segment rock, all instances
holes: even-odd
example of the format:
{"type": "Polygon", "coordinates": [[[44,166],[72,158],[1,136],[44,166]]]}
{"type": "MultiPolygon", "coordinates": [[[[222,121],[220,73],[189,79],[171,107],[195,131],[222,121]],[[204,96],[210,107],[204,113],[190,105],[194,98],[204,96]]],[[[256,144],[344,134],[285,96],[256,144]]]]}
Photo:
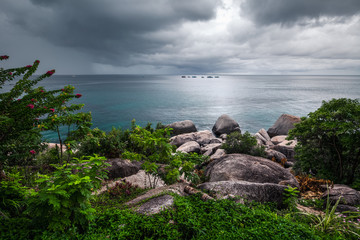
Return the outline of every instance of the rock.
{"type": "Polygon", "coordinates": [[[225,114],[222,114],[217,120],[215,124],[212,129],[212,130],[216,136],[219,136],[225,133],[228,134],[232,132],[238,131],[241,132],[239,124],[233,119],[229,116],[225,114]]]}
{"type": "Polygon", "coordinates": [[[156,197],[150,199],[144,203],[140,205],[141,206],[135,208],[135,211],[142,214],[149,215],[156,214],[160,212],[165,209],[169,208],[173,205],[174,201],[174,197],[170,195],[164,195],[156,197]]]}
{"type": "Polygon", "coordinates": [[[266,149],[265,152],[268,159],[273,160],[271,159],[275,158],[276,162],[280,163],[282,159],[287,159],[285,155],[283,153],[276,151],[272,149],[266,149]]]}
{"type": "Polygon", "coordinates": [[[283,200],[283,193],[287,186],[271,183],[259,183],[243,181],[219,181],[215,182],[207,182],[202,184],[197,187],[204,190],[215,191],[218,199],[230,194],[244,198],[251,201],[255,201],[264,203],[265,202],[274,202],[279,204],[277,205],[281,205],[283,200]]]}
{"type": "Polygon", "coordinates": [[[224,149],[217,149],[215,153],[212,155],[211,155],[210,159],[215,160],[223,157],[227,154],[226,153],[224,149]]]}
{"type": "Polygon", "coordinates": [[[267,141],[264,142],[272,140],[270,138],[270,137],[265,129],[261,128],[263,129],[261,129],[257,132],[267,141]]]}
{"type": "Polygon", "coordinates": [[[205,173],[208,178],[209,176],[209,182],[226,181],[244,181],[262,183],[271,183],[278,184],[282,182],[287,181],[290,186],[299,188],[299,184],[293,175],[289,171],[278,164],[267,159],[243,154],[228,154],[221,158],[210,163],[207,167],[205,173]]]}
{"type": "Polygon", "coordinates": [[[165,126],[173,129],[172,134],[173,135],[177,135],[186,133],[197,132],[197,130],[194,124],[191,120],[183,120],[185,121],[180,121],[172,123],[168,125],[165,126]]]}
{"type": "Polygon", "coordinates": [[[274,145],[276,145],[286,140],[287,136],[288,135],[277,135],[279,136],[275,136],[271,138],[271,142],[272,141],[274,145]]]}
{"type": "Polygon", "coordinates": [[[221,134],[219,137],[224,141],[226,140],[227,136],[227,134],[223,133],[225,134],[221,134]]]}
{"type": "Polygon", "coordinates": [[[295,151],[294,149],[297,143],[297,141],[295,140],[291,140],[289,141],[287,140],[284,141],[274,146],[273,145],[273,149],[280,152],[284,154],[288,160],[289,161],[294,161],[295,151]]]}
{"type": "Polygon", "coordinates": [[[192,153],[194,152],[199,153],[200,151],[200,146],[197,142],[193,141],[189,141],[191,142],[187,142],[183,144],[178,148],[175,150],[178,152],[188,153],[192,153]]]}
{"type": "Polygon", "coordinates": [[[347,205],[339,204],[336,209],[337,212],[358,212],[359,210],[359,208],[352,206],[347,205]]]}
{"type": "Polygon", "coordinates": [[[110,159],[106,162],[112,165],[108,167],[107,166],[108,173],[108,177],[109,179],[122,178],[130,176],[137,173],[141,168],[141,162],[135,161],[125,160],[117,158],[115,159],[110,159]]]}
{"type": "MultiPolygon", "coordinates": [[[[140,170],[139,172],[135,174],[128,177],[125,177],[123,180],[132,184],[132,185],[136,185],[141,188],[149,188],[150,186],[149,180],[152,184],[154,181],[154,176],[152,175],[147,175],[144,170],[140,170]],[[150,181],[149,179],[150,176],[150,181]]],[[[157,179],[156,183],[155,188],[157,188],[161,187],[165,185],[164,181],[161,179],[157,179]]]]}
{"type": "Polygon", "coordinates": [[[145,193],[146,194],[141,195],[134,199],[126,203],[125,204],[133,208],[137,212],[149,215],[158,213],[162,210],[172,206],[174,200],[172,196],[167,193],[174,193],[183,196],[188,195],[184,192],[184,188],[188,185],[184,183],[177,183],[175,184],[161,187],[156,189],[152,189],[145,193]]]}
{"type": "Polygon", "coordinates": [[[222,144],[220,143],[211,143],[213,144],[208,144],[201,148],[201,154],[203,154],[207,152],[210,152],[210,154],[206,156],[209,156],[213,154],[216,150],[220,148],[222,144]]]}
{"type": "Polygon", "coordinates": [[[203,131],[195,132],[193,133],[181,134],[170,138],[170,143],[178,147],[182,145],[187,142],[194,141],[195,141],[201,145],[208,144],[214,139],[215,139],[215,137],[209,130],[205,130],[203,131]]]}
{"type": "Polygon", "coordinates": [[[222,145],[223,141],[221,138],[213,138],[210,140],[210,144],[217,143],[221,143],[222,145]]]}
{"type": "Polygon", "coordinates": [[[272,127],[269,128],[267,132],[270,137],[273,137],[279,135],[287,135],[289,130],[293,128],[294,128],[294,124],[299,122],[301,121],[300,117],[295,116],[287,114],[282,114],[277,120],[272,127]]]}
{"type": "Polygon", "coordinates": [[[353,189],[346,185],[339,184],[335,184],[333,188],[329,189],[329,191],[325,191],[322,196],[322,199],[325,199],[325,202],[329,193],[329,199],[333,206],[336,202],[341,196],[340,204],[354,206],[360,205],[360,194],[357,190],[353,189]]]}
{"type": "Polygon", "coordinates": [[[258,139],[259,141],[260,139],[261,145],[265,145],[267,141],[260,133],[256,133],[254,136],[256,136],[254,137],[258,139]]]}
{"type": "Polygon", "coordinates": [[[274,146],[275,145],[271,142],[273,141],[268,141],[264,144],[267,145],[265,146],[269,148],[274,146]]]}

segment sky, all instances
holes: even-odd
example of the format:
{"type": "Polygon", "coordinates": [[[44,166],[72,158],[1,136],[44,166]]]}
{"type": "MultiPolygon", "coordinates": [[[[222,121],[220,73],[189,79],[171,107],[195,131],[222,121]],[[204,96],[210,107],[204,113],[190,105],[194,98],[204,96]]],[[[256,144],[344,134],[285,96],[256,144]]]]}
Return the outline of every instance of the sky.
{"type": "Polygon", "coordinates": [[[56,69],[57,74],[223,74],[306,75],[316,74],[335,75],[360,75],[360,0],[354,0],[150,0],[0,0],[0,55],[10,55],[9,60],[0,62],[0,67],[7,68],[29,65],[38,58],[41,62],[38,73],[52,69],[56,69]]]}

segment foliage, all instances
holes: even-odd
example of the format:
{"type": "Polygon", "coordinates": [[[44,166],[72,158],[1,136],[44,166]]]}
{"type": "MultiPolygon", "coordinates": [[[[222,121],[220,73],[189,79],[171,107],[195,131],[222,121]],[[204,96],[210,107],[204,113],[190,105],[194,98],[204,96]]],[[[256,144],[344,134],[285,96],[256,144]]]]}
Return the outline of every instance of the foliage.
{"type": "MultiPolygon", "coordinates": [[[[76,131],[83,131],[89,126],[91,118],[90,113],[71,113],[82,108],[83,104],[73,104],[67,107],[66,103],[73,98],[79,98],[82,94],[73,94],[74,87],[70,86],[57,90],[47,91],[42,87],[35,86],[42,80],[54,74],[55,70],[51,70],[37,77],[32,76],[35,72],[40,62],[37,59],[33,64],[18,68],[6,69],[0,68],[0,89],[7,81],[16,81],[11,90],[0,94],[0,170],[5,165],[28,165],[33,159],[35,154],[45,149],[42,143],[40,131],[51,130],[55,130],[58,134],[60,143],[62,144],[59,127],[63,125],[67,125],[70,132],[70,125],[77,126],[76,131]]],[[[8,59],[8,56],[0,56],[0,60],[8,59]]]]}
{"type": "Polygon", "coordinates": [[[341,196],[335,204],[331,207],[329,199],[329,195],[328,194],[326,208],[324,214],[319,214],[319,215],[311,213],[300,213],[308,216],[312,220],[314,228],[324,233],[337,234],[343,234],[347,238],[360,238],[360,231],[358,219],[360,218],[360,213],[351,213],[348,217],[341,214],[337,215],[335,211],[341,199],[341,196]]]}
{"type": "Polygon", "coordinates": [[[313,171],[321,178],[330,179],[336,182],[343,182],[349,184],[353,182],[356,176],[360,176],[359,172],[360,160],[360,104],[358,100],[354,100],[342,98],[340,99],[333,99],[328,102],[323,101],[322,106],[314,112],[308,114],[308,117],[303,117],[301,122],[295,125],[295,128],[289,131],[289,137],[298,139],[298,143],[295,149],[297,161],[295,167],[305,172],[313,171]]]}
{"type": "Polygon", "coordinates": [[[19,173],[8,173],[0,182],[0,219],[4,217],[8,218],[9,217],[19,216],[22,211],[26,205],[26,201],[27,197],[31,195],[31,191],[21,183],[22,178],[19,173]]]}
{"type": "Polygon", "coordinates": [[[233,153],[242,153],[251,155],[264,157],[266,156],[264,147],[262,146],[257,146],[257,142],[256,138],[246,131],[243,135],[239,132],[234,132],[227,135],[226,141],[222,146],[222,147],[228,154],[233,153]]]}
{"type": "Polygon", "coordinates": [[[292,187],[288,185],[288,186],[284,191],[283,195],[284,199],[283,200],[283,204],[284,204],[291,210],[292,210],[296,209],[296,205],[300,191],[296,188],[298,187],[292,187]]]}
{"type": "Polygon", "coordinates": [[[95,156],[93,157],[86,157],[82,159],[75,159],[70,164],[66,164],[55,166],[56,170],[50,175],[44,175],[37,181],[40,185],[36,196],[30,199],[29,208],[27,211],[40,225],[46,226],[53,231],[63,231],[69,228],[72,224],[83,229],[87,228],[89,221],[93,219],[95,210],[91,206],[89,201],[92,197],[92,191],[100,186],[102,179],[106,178],[104,167],[108,165],[104,162],[105,158],[95,156]]]}
{"type": "Polygon", "coordinates": [[[117,182],[114,186],[109,189],[108,192],[110,195],[114,197],[129,196],[136,192],[138,188],[139,187],[128,182],[117,182]]]}
{"type": "Polygon", "coordinates": [[[78,149],[78,153],[76,155],[80,156],[82,155],[97,154],[101,156],[104,156],[108,158],[115,158],[120,157],[125,150],[128,144],[130,131],[126,130],[124,131],[120,129],[114,128],[109,132],[107,133],[97,128],[95,128],[87,133],[87,134],[82,141],[78,149]]]}

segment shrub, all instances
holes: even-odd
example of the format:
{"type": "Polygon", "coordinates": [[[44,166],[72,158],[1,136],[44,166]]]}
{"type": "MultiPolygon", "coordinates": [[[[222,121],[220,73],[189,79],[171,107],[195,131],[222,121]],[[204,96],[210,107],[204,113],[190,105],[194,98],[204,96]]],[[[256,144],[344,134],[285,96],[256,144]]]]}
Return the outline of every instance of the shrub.
{"type": "Polygon", "coordinates": [[[104,168],[109,164],[104,163],[105,158],[96,157],[86,157],[82,159],[76,159],[71,163],[58,166],[53,166],[57,169],[50,175],[42,175],[38,181],[39,185],[39,190],[36,195],[30,199],[28,212],[40,226],[47,226],[48,229],[54,231],[63,231],[74,225],[82,229],[87,229],[89,221],[93,219],[95,210],[91,207],[90,202],[94,190],[100,187],[102,179],[106,177],[104,168]]]}
{"type": "Polygon", "coordinates": [[[328,102],[323,101],[322,106],[314,112],[308,114],[308,117],[303,117],[301,122],[295,125],[295,128],[289,131],[289,137],[298,139],[298,143],[295,149],[297,162],[295,168],[304,172],[314,172],[318,177],[332,180],[336,182],[351,184],[354,180],[355,176],[359,176],[360,156],[360,104],[358,100],[354,100],[343,98],[339,99],[333,99],[328,102]]]}
{"type": "Polygon", "coordinates": [[[258,147],[256,138],[246,131],[243,135],[239,132],[234,132],[227,135],[226,141],[222,146],[222,147],[228,154],[233,153],[240,153],[264,157],[266,156],[263,146],[259,146],[258,147]]]}

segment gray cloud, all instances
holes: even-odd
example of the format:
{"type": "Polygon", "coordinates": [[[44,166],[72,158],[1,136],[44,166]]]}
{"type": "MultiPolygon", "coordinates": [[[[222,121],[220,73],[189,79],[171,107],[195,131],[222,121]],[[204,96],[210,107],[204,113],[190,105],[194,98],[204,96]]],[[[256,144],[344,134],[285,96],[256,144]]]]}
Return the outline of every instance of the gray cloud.
{"type": "Polygon", "coordinates": [[[335,17],[339,17],[338,21],[342,21],[342,17],[349,17],[360,13],[360,1],[356,0],[301,0],[297,1],[281,0],[245,0],[242,4],[243,12],[252,18],[257,23],[263,25],[278,23],[286,25],[291,25],[298,21],[306,20],[308,18],[313,19],[317,19],[323,16],[335,17]]]}

